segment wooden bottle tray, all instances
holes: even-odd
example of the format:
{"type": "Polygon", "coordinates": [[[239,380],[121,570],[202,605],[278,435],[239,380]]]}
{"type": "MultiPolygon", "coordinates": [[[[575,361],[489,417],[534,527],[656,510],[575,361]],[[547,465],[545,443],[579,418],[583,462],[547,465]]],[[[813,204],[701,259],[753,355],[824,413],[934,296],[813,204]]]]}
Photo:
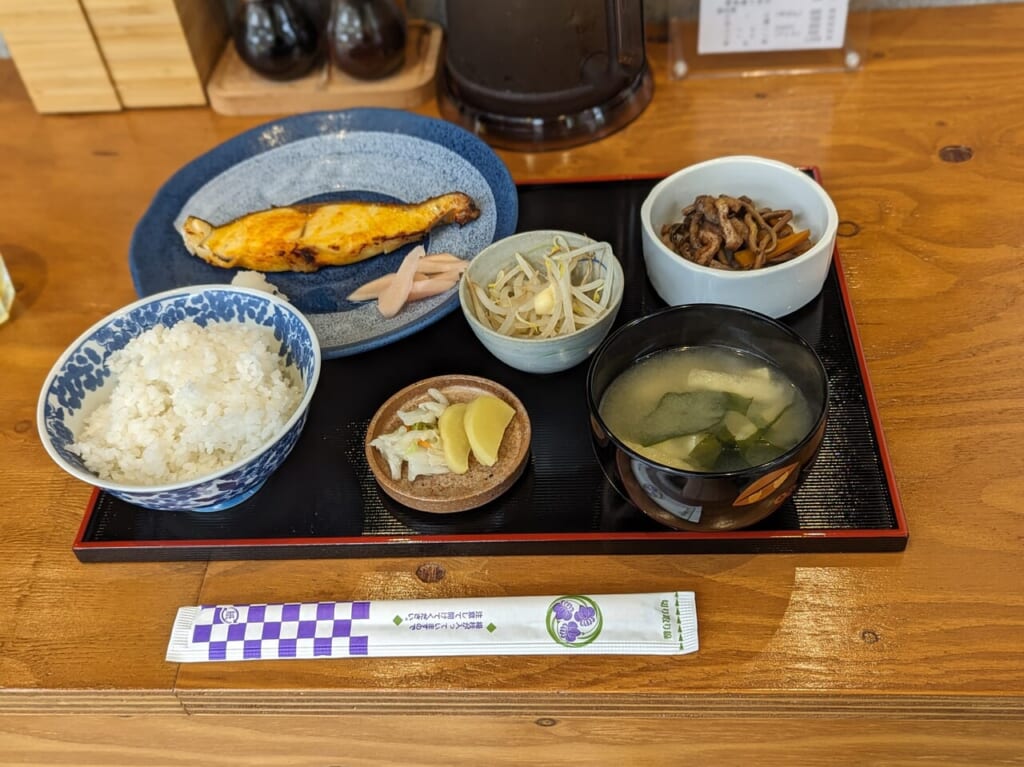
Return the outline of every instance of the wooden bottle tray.
{"type": "Polygon", "coordinates": [[[312,111],[367,107],[413,108],[428,100],[433,94],[440,56],[443,31],[438,24],[420,20],[409,20],[405,61],[399,72],[380,80],[367,81],[351,77],[328,63],[303,78],[285,82],[272,81],[256,73],[243,62],[229,40],[207,84],[207,95],[211,106],[218,113],[231,116],[289,114],[312,111]]]}

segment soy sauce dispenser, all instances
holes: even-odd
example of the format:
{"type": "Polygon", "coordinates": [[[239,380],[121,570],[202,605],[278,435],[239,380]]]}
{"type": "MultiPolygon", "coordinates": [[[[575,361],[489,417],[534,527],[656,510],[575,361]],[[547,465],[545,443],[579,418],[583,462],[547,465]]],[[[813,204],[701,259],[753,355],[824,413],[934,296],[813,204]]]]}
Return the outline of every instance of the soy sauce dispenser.
{"type": "Polygon", "coordinates": [[[407,37],[407,22],[403,9],[396,0],[332,0],[327,32],[328,49],[331,61],[340,70],[358,79],[371,80],[383,78],[396,72],[404,63],[407,37]]]}
{"type": "Polygon", "coordinates": [[[307,74],[324,60],[321,30],[321,21],[310,7],[296,0],[238,0],[232,19],[232,37],[235,48],[242,60],[256,72],[270,79],[282,81],[297,79],[307,74]]]}

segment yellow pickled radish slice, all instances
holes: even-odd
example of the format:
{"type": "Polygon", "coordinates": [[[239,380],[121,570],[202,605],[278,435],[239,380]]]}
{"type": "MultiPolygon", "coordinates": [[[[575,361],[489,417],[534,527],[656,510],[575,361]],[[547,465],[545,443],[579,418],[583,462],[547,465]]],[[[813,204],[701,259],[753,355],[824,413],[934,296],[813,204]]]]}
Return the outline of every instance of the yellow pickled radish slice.
{"type": "Polygon", "coordinates": [[[473,454],[477,461],[485,466],[492,466],[497,462],[499,449],[506,429],[513,417],[515,412],[513,408],[501,399],[490,395],[482,395],[471,401],[467,406],[464,416],[464,426],[467,438],[473,454]]]}
{"type": "Polygon", "coordinates": [[[469,464],[470,445],[464,426],[464,416],[467,409],[467,403],[456,403],[448,406],[442,413],[438,420],[438,426],[445,460],[451,472],[458,474],[463,474],[467,472],[469,464]]]}

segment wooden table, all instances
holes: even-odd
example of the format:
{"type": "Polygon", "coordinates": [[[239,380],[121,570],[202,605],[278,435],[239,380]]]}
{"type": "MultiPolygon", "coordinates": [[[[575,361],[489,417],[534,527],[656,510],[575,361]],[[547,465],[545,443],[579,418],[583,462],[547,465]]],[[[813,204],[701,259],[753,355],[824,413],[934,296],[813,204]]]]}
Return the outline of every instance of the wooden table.
{"type": "Polygon", "coordinates": [[[447,558],[445,579],[428,585],[417,578],[418,559],[80,564],[70,549],[91,489],[57,470],[40,447],[34,408],[44,375],[66,345],[92,322],[134,299],[126,257],[131,230],[159,186],[184,163],[263,119],[221,117],[204,108],[132,111],[109,115],[41,117],[34,112],[9,61],[0,65],[0,246],[19,292],[12,319],[0,328],[0,510],[0,764],[554,764],[566,761],[650,764],[1024,764],[1024,395],[1024,80],[1024,4],[985,7],[874,12],[865,68],[859,73],[671,82],[665,78],[664,50],[652,45],[657,97],[634,124],[603,141],[569,151],[502,155],[517,179],[664,173],[711,156],[748,152],[820,167],[850,235],[840,240],[846,276],[912,536],[906,552],[885,554],[447,558]],[[163,657],[176,607],[201,603],[626,592],[690,589],[698,595],[701,650],[682,657],[547,657],[170,664],[163,657]]]}

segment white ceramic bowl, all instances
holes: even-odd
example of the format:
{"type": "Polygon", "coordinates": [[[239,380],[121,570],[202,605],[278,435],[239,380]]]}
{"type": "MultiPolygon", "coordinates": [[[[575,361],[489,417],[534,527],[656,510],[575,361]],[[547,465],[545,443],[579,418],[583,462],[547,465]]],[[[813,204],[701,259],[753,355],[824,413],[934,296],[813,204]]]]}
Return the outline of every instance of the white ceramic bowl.
{"type": "Polygon", "coordinates": [[[484,286],[493,281],[499,270],[515,266],[515,252],[521,253],[533,263],[540,263],[539,254],[551,246],[556,235],[563,237],[571,248],[597,242],[580,234],[557,230],[535,230],[512,235],[497,241],[482,250],[471,262],[459,287],[460,303],[471,329],[484,346],[496,357],[508,365],[524,372],[545,374],[562,371],[581,363],[591,355],[611,329],[622,302],[624,277],[620,262],[608,249],[605,266],[609,271],[612,287],[608,308],[599,321],[571,334],[548,339],[513,338],[496,332],[476,317],[470,295],[469,280],[484,286]]]}
{"type": "Polygon", "coordinates": [[[262,291],[220,285],[182,287],[141,299],[102,319],[73,342],[54,365],[43,385],[38,404],[37,421],[40,437],[51,458],[66,472],[119,498],[142,507],[170,511],[217,511],[235,506],[256,492],[286,458],[302,431],[321,368],[321,353],[317,336],[306,318],[287,301],[262,291]],[[91,471],[72,448],[76,433],[92,410],[109,397],[114,383],[108,364],[109,356],[146,331],[158,325],[170,327],[188,318],[203,326],[209,321],[237,321],[271,328],[280,342],[279,354],[298,369],[304,391],[300,403],[285,424],[252,454],[213,473],[190,480],[159,485],[124,484],[104,480],[91,471]]]}
{"type": "Polygon", "coordinates": [[[818,295],[829,271],[838,227],[838,214],[831,199],[817,182],[792,166],[773,160],[750,156],[729,156],[706,161],[683,169],[667,177],[654,187],[641,207],[642,244],[647,273],[656,292],[669,305],[700,303],[724,304],[749,309],[777,318],[796,311],[818,295]],[[663,225],[681,220],[681,210],[701,194],[747,196],[760,206],[793,210],[795,230],[810,228],[811,249],[795,258],[777,265],[749,271],[731,271],[702,266],[683,258],[662,242],[660,235],[663,225]]]}

